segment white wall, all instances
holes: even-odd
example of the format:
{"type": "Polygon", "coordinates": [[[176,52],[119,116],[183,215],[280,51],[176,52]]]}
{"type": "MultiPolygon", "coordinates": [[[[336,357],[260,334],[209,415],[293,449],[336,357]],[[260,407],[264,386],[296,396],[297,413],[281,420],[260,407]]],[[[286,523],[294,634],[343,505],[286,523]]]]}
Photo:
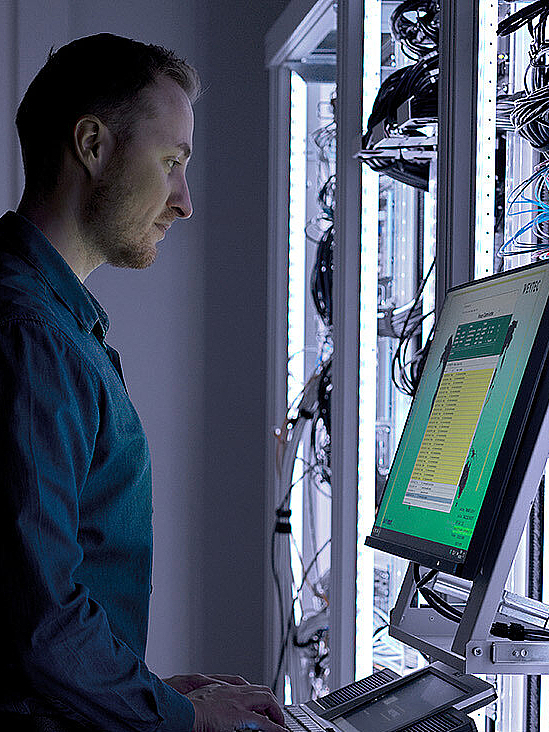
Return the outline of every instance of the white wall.
{"type": "Polygon", "coordinates": [[[146,272],[133,272],[101,267],[86,282],[107,310],[111,319],[110,342],[120,350],[128,388],[148,433],[153,460],[154,482],[155,555],[148,662],[161,676],[188,670],[239,672],[257,681],[262,680],[264,639],[263,592],[267,560],[264,521],[266,310],[267,170],[267,75],[263,68],[263,35],[288,0],[243,0],[202,3],[198,0],[97,0],[92,4],[85,0],[7,0],[0,4],[0,147],[5,173],[0,183],[1,208],[15,207],[22,180],[13,124],[16,104],[53,43],[57,46],[74,38],[104,30],[171,47],[199,68],[207,91],[196,107],[195,149],[188,174],[196,212],[190,221],[178,222],[166,236],[156,263],[146,272]]]}

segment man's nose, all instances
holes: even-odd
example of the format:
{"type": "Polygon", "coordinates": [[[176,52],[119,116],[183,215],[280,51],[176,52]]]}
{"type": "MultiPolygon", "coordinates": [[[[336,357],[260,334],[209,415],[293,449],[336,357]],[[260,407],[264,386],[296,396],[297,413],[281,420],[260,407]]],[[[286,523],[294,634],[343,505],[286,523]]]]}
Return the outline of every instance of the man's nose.
{"type": "Polygon", "coordinates": [[[192,215],[193,211],[192,202],[186,176],[182,176],[172,191],[168,205],[174,211],[178,217],[187,219],[192,215]]]}

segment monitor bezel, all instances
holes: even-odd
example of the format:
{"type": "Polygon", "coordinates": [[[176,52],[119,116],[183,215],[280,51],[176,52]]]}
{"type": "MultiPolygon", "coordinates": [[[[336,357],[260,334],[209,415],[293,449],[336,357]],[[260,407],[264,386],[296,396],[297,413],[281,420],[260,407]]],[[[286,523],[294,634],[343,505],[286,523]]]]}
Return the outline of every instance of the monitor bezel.
{"type": "MultiPolygon", "coordinates": [[[[496,523],[507,518],[501,511],[502,502],[511,483],[515,486],[514,495],[517,491],[527,466],[527,459],[521,459],[520,447],[528,424],[538,424],[548,405],[548,390],[540,389],[540,379],[545,370],[549,348],[549,297],[540,322],[494,466],[464,561],[437,555],[436,550],[438,543],[378,527],[381,535],[368,535],[365,543],[369,546],[404,558],[430,568],[437,569],[467,579],[473,579],[479,572],[489,544],[493,536],[496,523]],[[546,340],[541,337],[542,333],[548,334],[546,340]],[[420,548],[413,545],[422,544],[420,548]]],[[[447,294],[541,267],[549,268],[548,261],[542,261],[480,279],[451,288],[447,294]]],[[[403,431],[404,436],[413,408],[413,403],[409,411],[403,431]]]]}

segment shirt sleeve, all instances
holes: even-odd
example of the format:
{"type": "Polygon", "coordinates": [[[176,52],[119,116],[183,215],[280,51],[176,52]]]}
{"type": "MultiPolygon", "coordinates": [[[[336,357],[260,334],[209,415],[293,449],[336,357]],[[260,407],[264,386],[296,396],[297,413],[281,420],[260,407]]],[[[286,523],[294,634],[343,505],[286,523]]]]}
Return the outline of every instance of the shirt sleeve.
{"type": "Polygon", "coordinates": [[[84,557],[78,541],[79,500],[94,453],[94,443],[100,426],[98,380],[69,340],[56,327],[31,319],[0,323],[0,488],[3,506],[0,512],[0,620],[4,633],[3,667],[10,680],[0,694],[8,702],[9,687],[37,699],[72,718],[111,732],[190,732],[194,722],[194,709],[190,701],[150,672],[143,660],[113,634],[103,607],[91,597],[87,587],[74,581],[74,573],[84,557]]]}

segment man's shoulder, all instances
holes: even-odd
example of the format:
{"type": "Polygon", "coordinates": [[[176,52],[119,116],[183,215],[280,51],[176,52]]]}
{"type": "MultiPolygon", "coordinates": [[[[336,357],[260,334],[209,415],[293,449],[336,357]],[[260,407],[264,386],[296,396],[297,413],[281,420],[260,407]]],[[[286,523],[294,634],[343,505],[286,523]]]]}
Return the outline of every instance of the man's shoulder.
{"type": "Polygon", "coordinates": [[[63,350],[67,347],[79,358],[85,357],[79,337],[79,331],[76,321],[72,318],[40,272],[23,261],[16,256],[4,251],[0,251],[0,349],[8,348],[13,338],[20,338],[15,334],[25,332],[24,339],[29,343],[34,342],[36,346],[45,346],[48,340],[52,348],[56,341],[60,347],[63,342],[63,350]]]}
{"type": "Polygon", "coordinates": [[[61,311],[55,295],[48,286],[46,281],[37,270],[15,255],[5,251],[0,251],[0,322],[11,321],[15,319],[24,319],[49,320],[55,323],[59,318],[61,311]]]}
{"type": "MultiPolygon", "coordinates": [[[[9,288],[4,287],[0,273],[0,376],[5,377],[7,372],[21,373],[21,368],[37,383],[42,383],[47,376],[58,383],[60,374],[64,380],[77,378],[81,395],[93,396],[106,380],[100,359],[101,353],[99,346],[92,350],[82,337],[77,327],[73,327],[69,319],[58,316],[39,295],[31,292],[21,294],[17,293],[15,301],[9,299],[9,288]]],[[[95,339],[88,339],[93,344],[95,339]]],[[[24,388],[24,378],[21,383],[24,388]]]]}

